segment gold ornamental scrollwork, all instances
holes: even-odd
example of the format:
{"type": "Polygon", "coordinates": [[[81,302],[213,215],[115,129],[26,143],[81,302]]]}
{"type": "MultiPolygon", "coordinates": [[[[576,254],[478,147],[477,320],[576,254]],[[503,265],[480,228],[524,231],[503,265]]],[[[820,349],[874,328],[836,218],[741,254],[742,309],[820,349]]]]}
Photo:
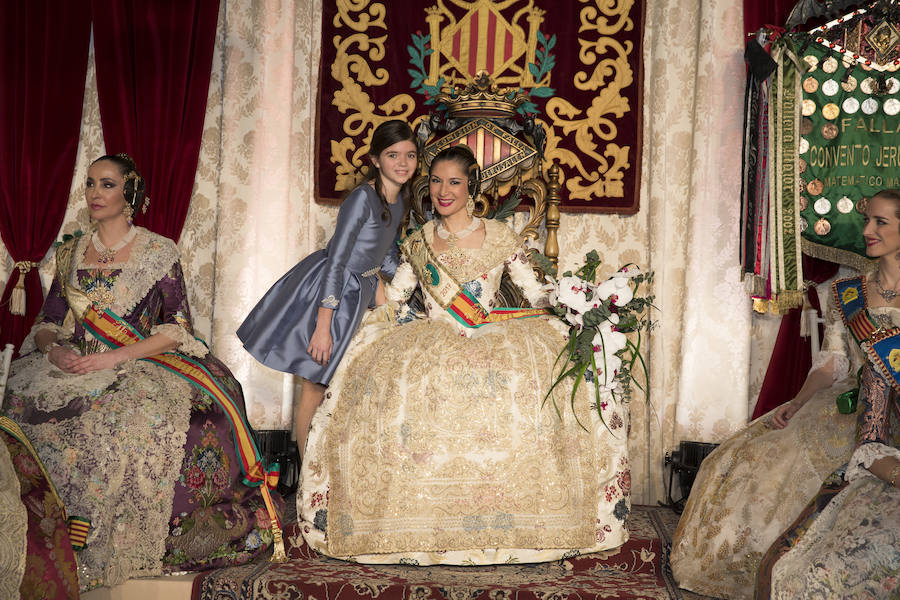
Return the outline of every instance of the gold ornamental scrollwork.
{"type": "Polygon", "coordinates": [[[377,107],[365,89],[387,85],[392,75],[387,68],[379,67],[373,71],[371,64],[384,60],[388,34],[385,21],[386,9],[384,4],[367,0],[337,0],[333,24],[337,33],[331,40],[337,52],[329,74],[340,85],[333,95],[331,103],[344,117],[341,130],[347,137],[331,141],[330,152],[336,175],[335,191],[351,190],[359,180],[358,165],[362,165],[369,141],[368,136],[363,146],[354,141],[365,131],[372,130],[384,121],[392,119],[409,119],[417,107],[414,98],[408,94],[398,94],[377,107]]]}
{"type": "Polygon", "coordinates": [[[624,171],[631,166],[629,157],[633,148],[613,143],[619,134],[615,118],[620,118],[633,109],[622,90],[634,84],[634,73],[629,63],[629,56],[635,50],[631,41],[623,44],[611,36],[634,28],[634,23],[629,15],[634,3],[629,1],[594,0],[594,6],[586,6],[580,11],[579,44],[579,57],[583,65],[593,65],[592,71],[579,70],[573,76],[573,83],[578,90],[599,91],[585,110],[562,98],[556,97],[549,99],[546,105],[548,138],[545,159],[549,162],[554,160],[573,169],[564,182],[570,198],[586,201],[592,198],[624,198],[624,171]],[[560,146],[562,139],[560,135],[573,136],[578,153],[560,146]],[[596,169],[584,167],[582,155],[596,161],[596,169]],[[611,50],[613,57],[607,57],[611,50]]]}

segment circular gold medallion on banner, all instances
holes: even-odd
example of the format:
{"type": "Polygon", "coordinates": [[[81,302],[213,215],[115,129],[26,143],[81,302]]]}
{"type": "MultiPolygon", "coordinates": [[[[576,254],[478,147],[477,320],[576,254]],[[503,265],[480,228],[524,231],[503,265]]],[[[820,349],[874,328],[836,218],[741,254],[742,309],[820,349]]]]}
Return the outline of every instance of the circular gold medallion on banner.
{"type": "Polygon", "coordinates": [[[801,195],[799,199],[799,207],[801,211],[803,211],[807,209],[808,205],[808,199],[805,195],[801,195]]]}
{"type": "Polygon", "coordinates": [[[833,73],[837,70],[838,66],[838,61],[833,57],[828,57],[821,65],[822,70],[827,73],[833,73]]]}
{"type": "Polygon", "coordinates": [[[814,196],[820,196],[824,189],[824,186],[821,180],[815,179],[807,184],[806,188],[809,193],[814,196]]]}
{"type": "Polygon", "coordinates": [[[806,231],[808,227],[808,222],[804,219],[801,218],[799,222],[800,228],[800,232],[802,233],[806,231]]]}
{"type": "Polygon", "coordinates": [[[801,135],[807,135],[811,133],[814,129],[814,125],[812,120],[808,118],[802,118],[800,125],[800,131],[801,135]]]}
{"type": "Polygon", "coordinates": [[[816,109],[816,105],[814,101],[810,99],[803,99],[801,106],[801,112],[803,116],[811,116],[815,113],[816,109]]]}
{"type": "Polygon", "coordinates": [[[799,173],[803,173],[806,171],[808,164],[807,166],[807,161],[802,158],[798,158],[797,163],[797,169],[799,173]]]}
{"type": "Polygon", "coordinates": [[[867,208],[867,204],[868,200],[865,196],[856,202],[856,208],[857,212],[864,215],[867,208]]]}
{"type": "Polygon", "coordinates": [[[832,79],[830,79],[823,82],[822,87],[822,92],[827,96],[833,96],[837,94],[840,88],[838,82],[832,79]]]}
{"type": "Polygon", "coordinates": [[[851,75],[848,78],[846,82],[841,82],[841,87],[844,91],[849,92],[853,92],[856,88],[858,83],[856,78],[851,75]]]}
{"type": "Polygon", "coordinates": [[[814,207],[815,212],[821,215],[826,215],[831,209],[831,201],[824,197],[819,197],[815,202],[813,207],[814,207]]]}
{"type": "Polygon", "coordinates": [[[852,97],[847,97],[842,104],[842,109],[845,113],[850,114],[854,114],[858,111],[860,107],[860,103],[856,98],[852,97]]]}
{"type": "Polygon", "coordinates": [[[837,126],[833,123],[826,123],[822,126],[821,130],[823,138],[830,140],[834,139],[838,136],[839,130],[837,126]]]}
{"type": "Polygon", "coordinates": [[[891,77],[887,80],[888,94],[896,94],[900,89],[900,81],[895,77],[891,77]]]}
{"type": "Polygon", "coordinates": [[[807,77],[802,84],[803,90],[808,93],[814,93],[818,90],[819,84],[815,77],[807,77]]]}
{"type": "Polygon", "coordinates": [[[831,225],[825,218],[821,218],[814,224],[814,230],[816,234],[820,236],[824,236],[828,234],[831,230],[831,225]]]}
{"type": "Polygon", "coordinates": [[[878,101],[873,98],[868,98],[861,103],[861,109],[864,114],[869,115],[873,114],[878,111],[879,105],[878,101]]]}
{"type": "Polygon", "coordinates": [[[890,98],[884,101],[883,110],[887,115],[892,116],[897,115],[900,111],[900,100],[894,98],[890,98]]]}
{"type": "Polygon", "coordinates": [[[808,66],[809,67],[808,72],[812,72],[817,68],[819,61],[817,57],[812,55],[806,55],[803,59],[808,66]]]}
{"type": "Polygon", "coordinates": [[[833,120],[837,118],[840,113],[840,109],[835,103],[829,103],[822,107],[822,116],[829,120],[833,120]]]}
{"type": "Polygon", "coordinates": [[[809,149],[809,142],[805,137],[801,137],[798,150],[798,153],[802,155],[807,153],[809,149]]]}
{"type": "Polygon", "coordinates": [[[837,203],[837,207],[838,211],[844,214],[850,213],[854,208],[854,204],[852,200],[847,196],[843,196],[837,203]]]}

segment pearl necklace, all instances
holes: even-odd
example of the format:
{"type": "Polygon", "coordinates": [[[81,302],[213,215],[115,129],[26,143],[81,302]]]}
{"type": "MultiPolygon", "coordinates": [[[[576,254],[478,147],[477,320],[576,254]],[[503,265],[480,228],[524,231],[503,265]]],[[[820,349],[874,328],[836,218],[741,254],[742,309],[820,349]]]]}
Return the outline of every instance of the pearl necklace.
{"type": "Polygon", "coordinates": [[[459,231],[454,233],[450,232],[445,228],[442,220],[437,224],[436,231],[437,235],[442,239],[446,241],[449,247],[454,247],[458,241],[466,237],[478,229],[482,219],[478,217],[473,217],[471,223],[466,227],[459,231]]]}
{"type": "Polygon", "coordinates": [[[900,292],[893,290],[885,290],[880,281],[881,276],[881,272],[877,272],[875,278],[876,290],[881,297],[887,302],[893,302],[899,295],[900,297],[900,292]]]}
{"type": "Polygon", "coordinates": [[[92,243],[98,255],[97,259],[98,263],[106,265],[114,262],[116,253],[123,248],[135,238],[137,232],[136,228],[132,226],[119,242],[109,247],[105,246],[100,239],[98,231],[94,231],[91,237],[92,243]]]}

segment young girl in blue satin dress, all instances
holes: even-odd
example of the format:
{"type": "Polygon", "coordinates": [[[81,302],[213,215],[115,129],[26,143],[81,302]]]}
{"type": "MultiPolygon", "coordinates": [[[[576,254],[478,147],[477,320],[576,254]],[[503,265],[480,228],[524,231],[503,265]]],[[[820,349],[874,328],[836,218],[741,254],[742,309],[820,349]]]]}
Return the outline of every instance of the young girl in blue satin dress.
{"type": "Polygon", "coordinates": [[[331,378],[366,310],[373,305],[379,283],[379,271],[392,278],[398,262],[397,243],[408,208],[409,183],[417,167],[416,140],[408,124],[397,119],[381,123],[373,132],[369,153],[374,168],[369,179],[352,190],[341,205],[334,234],[326,248],[310,254],[276,282],[254,308],[236,332],[246,350],[262,363],[274,369],[298,375],[304,379],[300,398],[294,412],[294,429],[301,456],[304,452],[309,425],[331,378]]]}

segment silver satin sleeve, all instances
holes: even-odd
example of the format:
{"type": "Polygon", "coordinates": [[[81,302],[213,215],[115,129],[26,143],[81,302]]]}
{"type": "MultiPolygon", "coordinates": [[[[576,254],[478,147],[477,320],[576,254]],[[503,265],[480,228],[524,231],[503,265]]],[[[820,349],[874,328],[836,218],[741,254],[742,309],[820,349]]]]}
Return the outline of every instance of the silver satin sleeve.
{"type": "Polygon", "coordinates": [[[345,284],[345,270],[364,224],[371,218],[371,208],[363,186],[358,186],[346,198],[341,204],[338,214],[335,232],[328,245],[326,262],[318,296],[320,306],[334,309],[339,305],[342,291],[345,284]]]}

